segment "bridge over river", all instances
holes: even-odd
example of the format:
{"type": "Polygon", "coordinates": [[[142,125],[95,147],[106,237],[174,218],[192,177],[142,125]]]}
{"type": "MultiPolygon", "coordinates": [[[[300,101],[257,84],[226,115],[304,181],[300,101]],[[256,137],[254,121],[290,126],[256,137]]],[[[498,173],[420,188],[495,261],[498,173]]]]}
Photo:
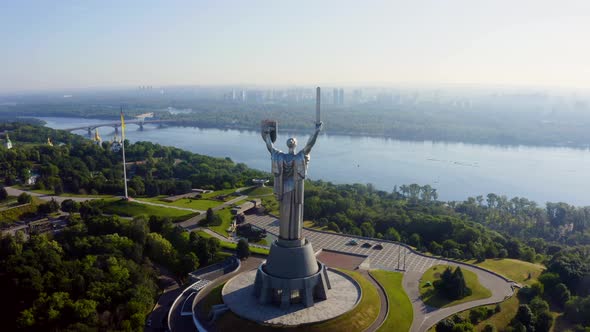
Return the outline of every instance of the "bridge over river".
{"type": "MultiPolygon", "coordinates": [[[[143,129],[144,124],[172,125],[178,125],[182,126],[191,124],[190,122],[175,120],[146,120],[141,119],[137,120],[131,120],[125,121],[126,126],[131,124],[139,126],[140,129],[143,129]]],[[[63,129],[70,132],[80,130],[87,130],[89,135],[91,135],[91,132],[97,128],[102,127],[111,127],[115,129],[115,132],[117,132],[121,125],[120,120],[115,122],[108,122],[69,128],[63,129]]]]}

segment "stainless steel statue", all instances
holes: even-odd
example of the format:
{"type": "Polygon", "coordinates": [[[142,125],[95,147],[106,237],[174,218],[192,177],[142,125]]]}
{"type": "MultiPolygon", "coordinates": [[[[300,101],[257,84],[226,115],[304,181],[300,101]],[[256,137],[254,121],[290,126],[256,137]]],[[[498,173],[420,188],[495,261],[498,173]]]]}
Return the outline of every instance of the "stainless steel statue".
{"type": "Polygon", "coordinates": [[[304,185],[311,151],[322,128],[322,123],[320,119],[320,88],[316,89],[316,120],[315,131],[303,149],[296,153],[297,140],[293,138],[287,139],[288,152],[283,152],[275,148],[273,144],[276,139],[277,131],[277,121],[266,120],[262,122],[262,136],[271,155],[272,165],[272,172],[274,176],[274,191],[280,205],[279,238],[272,242],[267,260],[260,265],[257,272],[254,288],[254,295],[259,299],[260,303],[278,302],[282,308],[288,308],[290,304],[302,302],[306,307],[313,306],[315,301],[327,300],[328,292],[331,287],[325,265],[317,261],[311,243],[302,236],[303,219],[304,185]]]}
{"type": "Polygon", "coordinates": [[[296,153],[297,140],[290,137],[287,141],[288,152],[286,153],[275,148],[272,139],[273,130],[276,134],[276,122],[266,120],[263,124],[262,135],[268,149],[271,154],[272,165],[271,169],[274,176],[274,191],[280,205],[280,230],[279,234],[280,238],[287,240],[293,240],[300,239],[303,221],[304,183],[310,158],[310,153],[322,128],[322,121],[316,123],[315,131],[311,136],[303,149],[296,153]]]}

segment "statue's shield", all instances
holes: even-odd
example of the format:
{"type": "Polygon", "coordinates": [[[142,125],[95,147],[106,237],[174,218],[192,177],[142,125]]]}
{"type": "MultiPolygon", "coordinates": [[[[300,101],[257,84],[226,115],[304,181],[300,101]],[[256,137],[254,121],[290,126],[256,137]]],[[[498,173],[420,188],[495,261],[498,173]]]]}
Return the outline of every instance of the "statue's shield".
{"type": "Polygon", "coordinates": [[[261,123],[261,129],[264,139],[264,133],[268,132],[270,134],[271,140],[274,143],[276,141],[278,130],[278,122],[275,120],[263,120],[261,123]]]}

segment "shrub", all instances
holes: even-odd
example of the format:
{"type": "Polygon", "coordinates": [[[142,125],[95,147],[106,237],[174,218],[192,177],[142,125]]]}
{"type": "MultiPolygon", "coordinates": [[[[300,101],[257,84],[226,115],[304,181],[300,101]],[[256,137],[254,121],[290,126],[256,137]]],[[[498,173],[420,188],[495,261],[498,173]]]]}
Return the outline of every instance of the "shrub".
{"type": "Polygon", "coordinates": [[[17,200],[19,204],[24,204],[29,203],[32,201],[32,197],[28,194],[23,192],[18,196],[17,200]]]}

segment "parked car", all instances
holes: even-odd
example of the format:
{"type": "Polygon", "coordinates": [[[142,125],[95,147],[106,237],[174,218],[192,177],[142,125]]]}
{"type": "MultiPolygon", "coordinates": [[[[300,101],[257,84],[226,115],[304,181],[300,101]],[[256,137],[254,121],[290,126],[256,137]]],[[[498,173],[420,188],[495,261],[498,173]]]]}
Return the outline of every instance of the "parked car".
{"type": "Polygon", "coordinates": [[[350,240],[349,240],[347,244],[350,245],[358,245],[358,242],[356,240],[352,239],[350,240]]]}
{"type": "Polygon", "coordinates": [[[364,248],[371,248],[372,246],[372,244],[367,242],[366,242],[361,246],[364,248]]]}
{"type": "Polygon", "coordinates": [[[376,244],[378,245],[373,246],[373,249],[378,250],[382,250],[383,248],[384,247],[380,244],[376,244]]]}

